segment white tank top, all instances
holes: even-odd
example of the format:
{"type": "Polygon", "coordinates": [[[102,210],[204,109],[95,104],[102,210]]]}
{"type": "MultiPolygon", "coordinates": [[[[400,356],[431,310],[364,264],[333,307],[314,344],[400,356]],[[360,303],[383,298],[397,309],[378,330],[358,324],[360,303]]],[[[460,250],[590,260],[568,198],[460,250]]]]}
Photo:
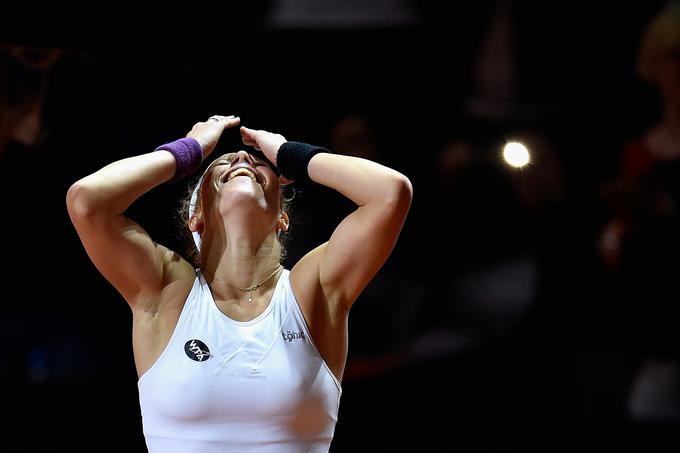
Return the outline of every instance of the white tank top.
{"type": "Polygon", "coordinates": [[[209,286],[199,271],[168,345],[150,369],[141,376],[138,383],[144,434],[149,453],[278,452],[328,452],[337,419],[341,390],[340,384],[321,357],[312,340],[303,316],[291,289],[288,270],[284,270],[276,285],[271,301],[263,313],[252,320],[244,322],[235,321],[221,312],[215,303],[209,286]]]}

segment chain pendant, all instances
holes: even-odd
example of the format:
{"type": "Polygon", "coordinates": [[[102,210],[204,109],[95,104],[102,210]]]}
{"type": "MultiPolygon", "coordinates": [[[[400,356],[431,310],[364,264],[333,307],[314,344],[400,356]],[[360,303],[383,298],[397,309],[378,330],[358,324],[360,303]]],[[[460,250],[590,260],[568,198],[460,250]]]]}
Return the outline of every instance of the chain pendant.
{"type": "Polygon", "coordinates": [[[234,286],[224,281],[219,280],[215,279],[213,274],[212,281],[222,283],[240,291],[246,292],[250,292],[248,300],[249,304],[253,299],[253,292],[263,285],[278,273],[283,268],[280,264],[265,280],[251,287],[246,288],[242,288],[234,286]]]}

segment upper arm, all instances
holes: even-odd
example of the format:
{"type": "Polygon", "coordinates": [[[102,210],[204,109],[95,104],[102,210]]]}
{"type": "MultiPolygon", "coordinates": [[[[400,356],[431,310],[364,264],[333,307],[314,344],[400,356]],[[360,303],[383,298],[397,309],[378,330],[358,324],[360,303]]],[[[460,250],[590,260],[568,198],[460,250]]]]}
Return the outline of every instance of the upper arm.
{"type": "Polygon", "coordinates": [[[156,300],[172,275],[178,272],[193,272],[190,265],[168,249],[154,242],[143,228],[135,222],[125,216],[91,211],[88,206],[84,196],[80,194],[78,186],[72,186],[67,196],[67,203],[69,214],[87,253],[97,268],[108,281],[120,292],[130,305],[136,305],[142,298],[149,302],[156,300]]]}
{"type": "Polygon", "coordinates": [[[412,191],[410,183],[407,178],[402,176],[388,183],[393,184],[393,189],[385,192],[388,196],[379,202],[367,204],[359,207],[337,226],[327,243],[315,250],[319,258],[310,262],[318,263],[319,282],[327,300],[334,302],[348,310],[358,296],[386,261],[395,245],[410,205],[412,191]]]}

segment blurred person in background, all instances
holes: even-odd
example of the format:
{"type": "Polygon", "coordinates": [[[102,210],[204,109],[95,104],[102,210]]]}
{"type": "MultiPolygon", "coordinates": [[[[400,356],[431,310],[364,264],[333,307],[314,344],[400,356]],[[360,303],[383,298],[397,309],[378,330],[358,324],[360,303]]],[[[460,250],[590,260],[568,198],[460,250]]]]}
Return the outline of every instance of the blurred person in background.
{"type": "Polygon", "coordinates": [[[44,140],[46,132],[44,128],[43,120],[44,103],[48,90],[53,67],[59,59],[61,53],[60,49],[44,48],[36,48],[0,43],[0,158],[4,155],[10,145],[16,144],[24,148],[29,149],[40,146],[44,140]]]}
{"type": "Polygon", "coordinates": [[[633,374],[627,406],[628,416],[634,420],[646,422],[680,422],[680,332],[676,322],[679,314],[680,288],[677,281],[677,271],[680,267],[680,149],[680,3],[672,1],[650,21],[642,38],[637,61],[637,72],[640,78],[652,86],[659,95],[660,115],[643,135],[627,142],[623,148],[620,171],[616,179],[607,183],[602,192],[611,214],[601,230],[598,243],[599,254],[606,269],[615,275],[615,281],[630,324],[626,329],[635,356],[633,374]]]}

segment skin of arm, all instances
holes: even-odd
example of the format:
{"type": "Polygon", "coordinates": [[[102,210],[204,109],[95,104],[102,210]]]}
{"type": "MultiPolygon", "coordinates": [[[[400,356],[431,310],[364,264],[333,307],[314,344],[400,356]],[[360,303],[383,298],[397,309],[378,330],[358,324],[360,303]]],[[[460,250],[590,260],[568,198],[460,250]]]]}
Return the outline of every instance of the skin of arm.
{"type": "MultiPolygon", "coordinates": [[[[169,340],[195,276],[192,266],[185,260],[167,248],[154,242],[142,227],[124,215],[127,208],[143,194],[172,178],[176,170],[175,157],[168,151],[161,150],[117,161],[76,182],[69,188],[66,198],[68,212],[87,253],[97,268],[128,302],[133,314],[133,348],[138,377],[142,375],[155,361],[169,340]]],[[[239,118],[215,116],[213,120],[196,123],[187,136],[196,139],[201,146],[204,159],[211,153],[224,129],[237,125],[239,118]]]]}
{"type": "Polygon", "coordinates": [[[357,209],[340,222],[326,244],[321,246],[319,262],[319,282],[327,299],[344,310],[348,310],[361,292],[382,266],[393,249],[409,209],[412,197],[412,187],[408,178],[396,171],[371,161],[355,157],[321,153],[312,158],[308,167],[309,176],[313,181],[336,190],[358,205],[357,209]]]}
{"type": "MultiPolygon", "coordinates": [[[[411,204],[413,190],[409,179],[399,172],[371,161],[349,156],[319,153],[310,160],[307,169],[311,180],[340,192],[356,204],[358,208],[339,223],[327,242],[319,246],[304,256],[293,268],[290,276],[293,289],[320,353],[338,379],[342,378],[347,350],[347,320],[348,312],[358,296],[386,261],[396,242],[411,204]]],[[[244,143],[262,150],[270,161],[276,164],[278,149],[286,140],[283,136],[259,130],[254,130],[242,127],[241,132],[244,143]]]]}
{"type": "MultiPolygon", "coordinates": [[[[124,215],[127,208],[143,194],[173,177],[177,166],[174,157],[169,151],[160,150],[114,162],[74,183],[69,189],[66,199],[69,215],[88,254],[99,271],[123,296],[133,309],[140,305],[151,310],[162,299],[163,291],[185,275],[190,279],[193,273],[190,264],[171,251],[153,241],[142,227],[124,215]]],[[[201,146],[204,159],[212,152],[224,129],[237,125],[240,119],[231,117],[214,117],[220,120],[196,123],[187,136],[196,139],[201,146]]]]}
{"type": "MultiPolygon", "coordinates": [[[[338,191],[359,207],[339,224],[328,242],[312,250],[313,259],[301,260],[302,267],[307,267],[306,261],[313,261],[318,270],[308,270],[310,274],[318,275],[318,282],[327,301],[345,310],[349,310],[356,298],[384,263],[393,249],[409,209],[413,192],[409,179],[399,172],[374,162],[356,157],[322,153],[314,156],[309,162],[307,169],[310,180],[338,191]]],[[[244,143],[262,150],[270,161],[276,165],[278,150],[286,140],[282,135],[240,127],[244,143]]],[[[282,177],[282,182],[288,181],[282,177]]]]}
{"type": "Polygon", "coordinates": [[[161,291],[164,274],[165,260],[170,252],[152,241],[146,232],[136,223],[123,214],[130,205],[143,194],[172,177],[176,166],[174,158],[168,151],[157,151],[150,153],[119,160],[74,183],[67,193],[67,207],[72,221],[90,258],[101,273],[123,296],[132,307],[136,306],[142,297],[146,297],[150,304],[161,291]]]}

